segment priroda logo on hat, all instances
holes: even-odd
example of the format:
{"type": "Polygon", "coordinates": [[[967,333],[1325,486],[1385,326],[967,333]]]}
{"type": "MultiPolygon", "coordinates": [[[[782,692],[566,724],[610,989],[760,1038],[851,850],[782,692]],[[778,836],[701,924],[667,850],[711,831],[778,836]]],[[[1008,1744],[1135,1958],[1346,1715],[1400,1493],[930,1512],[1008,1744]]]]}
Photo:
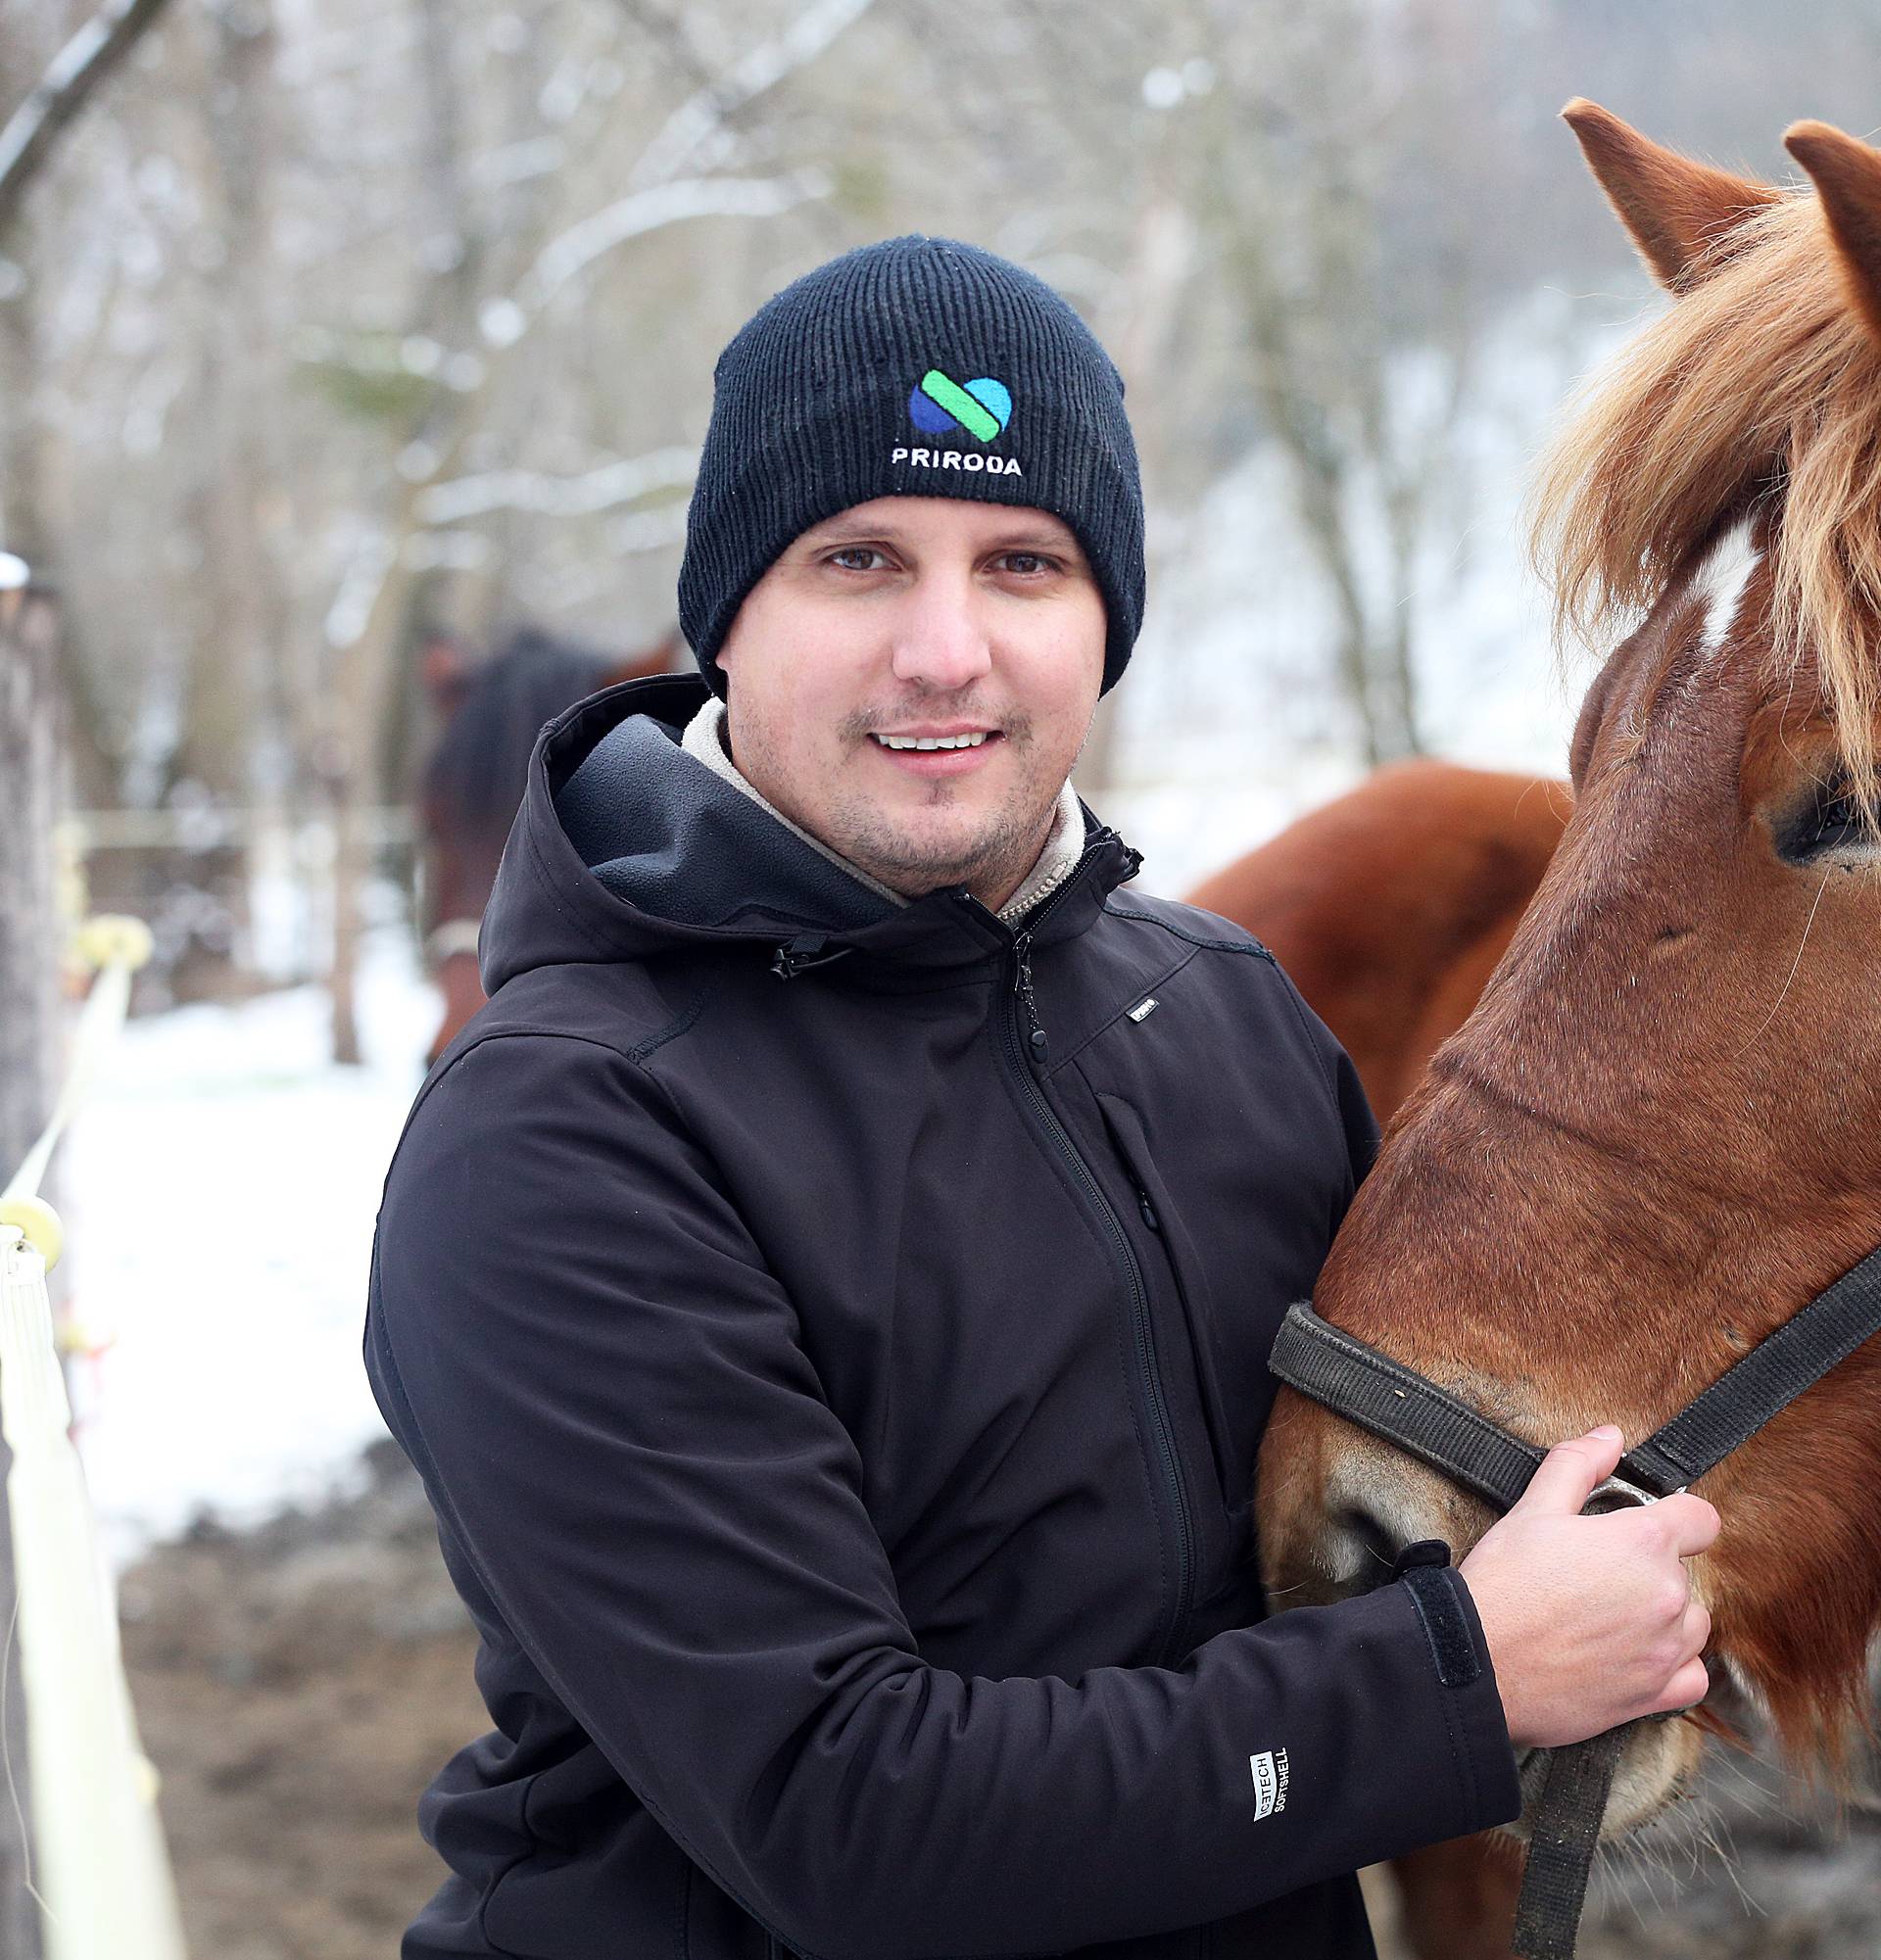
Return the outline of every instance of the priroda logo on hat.
{"type": "Polygon", "coordinates": [[[1009,390],[999,381],[983,377],[958,384],[938,368],[929,368],[909,397],[909,415],[918,428],[929,434],[942,434],[960,428],[986,442],[995,440],[1010,420],[1012,405],[1009,390]]]}
{"type": "MultiPolygon", "coordinates": [[[[957,383],[939,368],[929,368],[908,396],[908,414],[918,429],[935,436],[964,432],[988,444],[1003,433],[1012,415],[1012,397],[1003,383],[986,376],[957,383]]],[[[970,452],[896,446],[892,452],[891,462],[906,462],[915,466],[1001,474],[1022,475],[1018,459],[970,452]]]]}

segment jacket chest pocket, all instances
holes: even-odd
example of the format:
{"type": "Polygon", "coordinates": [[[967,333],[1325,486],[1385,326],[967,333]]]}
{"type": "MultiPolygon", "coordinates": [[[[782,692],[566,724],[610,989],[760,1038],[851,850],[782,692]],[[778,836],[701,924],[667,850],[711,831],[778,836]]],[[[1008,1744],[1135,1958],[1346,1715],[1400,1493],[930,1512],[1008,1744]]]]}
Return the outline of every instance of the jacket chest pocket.
{"type": "Polygon", "coordinates": [[[1121,1098],[1099,1090],[1097,1100],[1110,1140],[1134,1187],[1140,1221],[1159,1245],[1172,1275],[1186,1328],[1213,1458],[1225,1504],[1237,1506],[1249,1493],[1231,1488],[1242,1479],[1244,1462],[1251,1460],[1251,1447],[1238,1449],[1224,1401],[1214,1346],[1212,1307],[1204,1267],[1154,1161],[1140,1118],[1133,1106],[1121,1098]]]}

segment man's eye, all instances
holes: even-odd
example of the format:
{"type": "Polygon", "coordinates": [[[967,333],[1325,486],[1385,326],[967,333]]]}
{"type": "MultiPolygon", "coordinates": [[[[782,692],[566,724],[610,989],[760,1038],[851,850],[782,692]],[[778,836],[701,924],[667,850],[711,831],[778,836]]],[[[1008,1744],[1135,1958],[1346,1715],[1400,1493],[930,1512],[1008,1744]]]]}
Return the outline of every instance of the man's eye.
{"type": "Polygon", "coordinates": [[[1010,569],[1023,576],[1031,576],[1037,572],[1055,568],[1055,561],[1040,553],[1025,551],[1017,551],[1005,553],[1005,561],[1010,569]]]}
{"type": "Polygon", "coordinates": [[[869,563],[850,563],[844,561],[855,560],[883,559],[884,554],[874,548],[866,547],[850,547],[842,549],[830,554],[830,562],[848,570],[865,571],[876,569],[876,565],[869,563]]]}

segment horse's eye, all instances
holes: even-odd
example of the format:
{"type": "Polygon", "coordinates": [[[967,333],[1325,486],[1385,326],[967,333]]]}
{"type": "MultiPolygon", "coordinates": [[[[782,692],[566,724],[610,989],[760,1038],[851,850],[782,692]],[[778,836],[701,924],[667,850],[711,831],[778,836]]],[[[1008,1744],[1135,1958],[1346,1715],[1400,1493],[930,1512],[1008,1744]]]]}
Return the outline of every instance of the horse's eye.
{"type": "Polygon", "coordinates": [[[1864,819],[1857,800],[1845,779],[1836,778],[1815,787],[1810,794],[1774,828],[1778,854],[1791,863],[1807,863],[1824,853],[1852,846],[1875,847],[1880,842],[1864,819]]]}

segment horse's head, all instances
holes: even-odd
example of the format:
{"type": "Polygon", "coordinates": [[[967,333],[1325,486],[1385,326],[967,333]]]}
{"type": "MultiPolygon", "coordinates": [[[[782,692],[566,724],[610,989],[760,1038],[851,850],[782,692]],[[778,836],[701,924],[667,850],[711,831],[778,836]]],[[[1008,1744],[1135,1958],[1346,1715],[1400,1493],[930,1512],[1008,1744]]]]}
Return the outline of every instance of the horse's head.
{"type": "MultiPolygon", "coordinates": [[[[1542,477],[1537,530],[1566,618],[1586,627],[1631,626],[1589,691],[1571,747],[1577,805],[1551,868],[1477,1009],[1396,1119],[1324,1271],[1317,1310],[1543,1446],[1612,1420],[1638,1442],[1881,1240],[1881,1015],[1875,1008],[1875,949],[1881,945],[1881,831],[1874,822],[1881,633],[1881,153],[1818,124],[1799,124],[1786,139],[1816,188],[1780,193],[1672,156],[1587,103],[1567,112],[1597,174],[1673,303],[1595,387],[1542,477]]],[[[1701,1480],[1724,1526],[1693,1577],[1714,1619],[1711,1668],[1760,1698],[1793,1754],[1838,1767],[1881,1602],[1881,1356],[1871,1343],[1701,1480]]],[[[1325,1600],[1374,1584],[1404,1542],[1441,1536],[1462,1555],[1491,1520],[1476,1499],[1312,1404],[1283,1391],[1265,1441],[1257,1504],[1270,1581],[1293,1600],[1325,1600]]],[[[1610,1833],[1653,1815],[1690,1778],[1706,1717],[1636,1730],[1607,1812],[1610,1833]]]]}
{"type": "Polygon", "coordinates": [[[611,657],[539,630],[524,628],[481,666],[468,666],[455,645],[427,644],[422,669],[442,732],[425,769],[419,799],[419,830],[425,869],[425,951],[443,997],[445,1013],[424,1059],[432,1064],[485,1002],[476,957],[477,932],[522,794],[528,761],[543,725],[578,698],[618,682],[651,677],[671,668],[685,645],[678,629],[625,657],[611,657]]]}

